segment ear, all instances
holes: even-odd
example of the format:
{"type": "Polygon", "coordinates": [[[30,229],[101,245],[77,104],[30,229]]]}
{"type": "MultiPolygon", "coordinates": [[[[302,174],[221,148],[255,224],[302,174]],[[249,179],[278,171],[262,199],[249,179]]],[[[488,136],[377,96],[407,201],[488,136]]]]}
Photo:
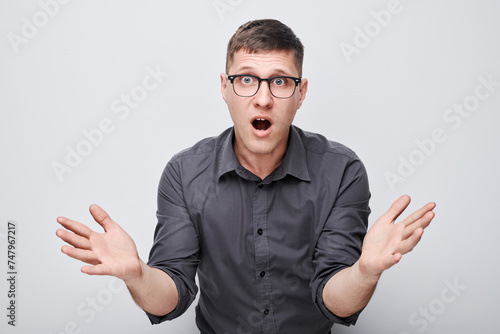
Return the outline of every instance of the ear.
{"type": "Polygon", "coordinates": [[[302,79],[299,85],[299,95],[300,93],[298,104],[298,108],[300,108],[306,96],[308,87],[308,80],[306,79],[302,79]]]}
{"type": "Polygon", "coordinates": [[[221,92],[224,100],[227,104],[226,96],[227,82],[228,81],[225,73],[221,73],[220,75],[221,83],[221,92]]]}

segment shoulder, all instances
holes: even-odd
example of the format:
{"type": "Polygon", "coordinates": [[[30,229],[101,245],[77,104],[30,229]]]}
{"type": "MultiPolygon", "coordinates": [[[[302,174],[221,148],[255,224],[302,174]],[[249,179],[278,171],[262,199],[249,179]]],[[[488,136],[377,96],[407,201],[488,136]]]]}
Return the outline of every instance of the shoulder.
{"type": "Polygon", "coordinates": [[[192,146],[181,151],[176,154],[171,158],[171,162],[177,162],[177,161],[202,159],[216,154],[218,153],[226,140],[231,133],[231,127],[217,136],[204,138],[196,143],[192,146]]]}
{"type": "Polygon", "coordinates": [[[323,156],[326,158],[331,157],[343,157],[349,160],[358,160],[358,158],[354,151],[348,147],[338,142],[334,141],[328,139],[323,135],[303,130],[295,126],[294,127],[295,130],[302,142],[304,146],[304,148],[309,154],[323,156]]]}
{"type": "Polygon", "coordinates": [[[369,197],[368,175],[364,165],[355,152],[348,147],[335,141],[328,140],[325,136],[296,128],[298,134],[302,141],[306,154],[307,167],[310,175],[311,180],[325,186],[335,193],[341,193],[348,189],[355,190],[355,194],[360,194],[364,198],[369,197]]]}
{"type": "Polygon", "coordinates": [[[219,158],[222,147],[231,133],[231,127],[223,132],[218,136],[205,138],[199,141],[192,146],[177,153],[170,159],[164,168],[160,182],[160,188],[166,184],[181,184],[182,180],[187,181],[197,178],[203,172],[209,172],[204,175],[215,175],[217,168],[217,162],[219,158]]]}

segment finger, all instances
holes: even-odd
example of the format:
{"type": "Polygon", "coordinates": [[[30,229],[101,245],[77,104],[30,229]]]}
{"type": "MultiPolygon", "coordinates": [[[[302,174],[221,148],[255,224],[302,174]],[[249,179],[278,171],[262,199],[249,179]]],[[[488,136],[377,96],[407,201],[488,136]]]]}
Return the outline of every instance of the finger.
{"type": "Polygon", "coordinates": [[[89,210],[95,221],[103,227],[105,231],[106,231],[115,226],[116,224],[102,208],[95,204],[92,204],[89,208],[89,210]]]}
{"type": "Polygon", "coordinates": [[[94,252],[87,250],[80,249],[64,245],[61,249],[62,252],[67,255],[74,259],[79,260],[86,263],[95,265],[100,263],[100,262],[94,252]]]}
{"type": "Polygon", "coordinates": [[[62,229],[58,229],[55,234],[64,241],[76,248],[85,249],[90,249],[91,245],[90,241],[86,238],[62,229]]]}
{"type": "Polygon", "coordinates": [[[402,239],[403,240],[407,239],[408,238],[419,228],[423,228],[423,229],[427,228],[430,224],[435,215],[434,211],[429,211],[424,214],[424,216],[419,219],[415,222],[409,225],[403,230],[402,239]]]}
{"type": "Polygon", "coordinates": [[[93,232],[92,230],[85,225],[81,223],[72,220],[65,217],[59,217],[58,216],[57,221],[59,223],[68,230],[72,231],[76,234],[86,238],[89,238],[93,232]]]}
{"type": "Polygon", "coordinates": [[[398,248],[398,252],[402,253],[400,254],[405,254],[413,250],[414,247],[419,243],[424,232],[424,228],[419,228],[415,230],[415,231],[410,237],[405,240],[403,240],[398,248]]]}
{"type": "Polygon", "coordinates": [[[409,204],[411,200],[409,196],[405,195],[403,195],[394,202],[393,203],[389,209],[382,217],[387,220],[391,222],[394,222],[401,213],[406,209],[409,204]]]}
{"type": "Polygon", "coordinates": [[[433,210],[436,206],[435,202],[430,202],[421,208],[410,215],[405,219],[400,223],[402,223],[406,226],[407,226],[413,223],[423,217],[428,212],[433,210]]]}

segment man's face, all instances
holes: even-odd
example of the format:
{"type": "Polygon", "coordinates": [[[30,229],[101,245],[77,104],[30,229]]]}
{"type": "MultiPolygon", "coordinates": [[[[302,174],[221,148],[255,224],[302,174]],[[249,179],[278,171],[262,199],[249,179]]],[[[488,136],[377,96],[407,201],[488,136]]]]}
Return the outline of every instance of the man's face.
{"type": "MultiPolygon", "coordinates": [[[[234,149],[238,157],[246,157],[259,155],[264,158],[275,153],[284,154],[287,144],[289,128],[306,95],[307,89],[307,80],[303,79],[295,91],[294,95],[287,99],[281,99],[274,97],[271,93],[267,82],[262,81],[257,94],[251,97],[241,97],[235,94],[231,83],[222,72],[221,77],[221,89],[223,97],[227,105],[234,124],[235,136],[234,149]]],[[[295,65],[295,59],[292,52],[284,51],[274,51],[254,53],[250,53],[240,50],[234,54],[233,60],[230,66],[228,75],[248,74],[263,78],[269,78],[275,76],[287,76],[298,77],[299,73],[295,65]]]]}

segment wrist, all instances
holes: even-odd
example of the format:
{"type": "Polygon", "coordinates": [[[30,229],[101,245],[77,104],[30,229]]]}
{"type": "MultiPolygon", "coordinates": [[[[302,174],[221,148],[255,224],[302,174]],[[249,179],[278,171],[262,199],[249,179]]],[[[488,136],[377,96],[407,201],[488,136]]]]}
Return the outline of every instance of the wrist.
{"type": "Polygon", "coordinates": [[[147,281],[148,269],[148,265],[141,260],[139,258],[139,265],[132,275],[129,275],[129,277],[123,279],[123,280],[128,287],[132,287],[136,285],[141,285],[146,279],[147,281]]]}
{"type": "Polygon", "coordinates": [[[353,268],[357,273],[361,279],[369,284],[376,284],[380,278],[380,277],[382,273],[370,270],[368,266],[363,262],[361,258],[353,265],[353,268]]]}

